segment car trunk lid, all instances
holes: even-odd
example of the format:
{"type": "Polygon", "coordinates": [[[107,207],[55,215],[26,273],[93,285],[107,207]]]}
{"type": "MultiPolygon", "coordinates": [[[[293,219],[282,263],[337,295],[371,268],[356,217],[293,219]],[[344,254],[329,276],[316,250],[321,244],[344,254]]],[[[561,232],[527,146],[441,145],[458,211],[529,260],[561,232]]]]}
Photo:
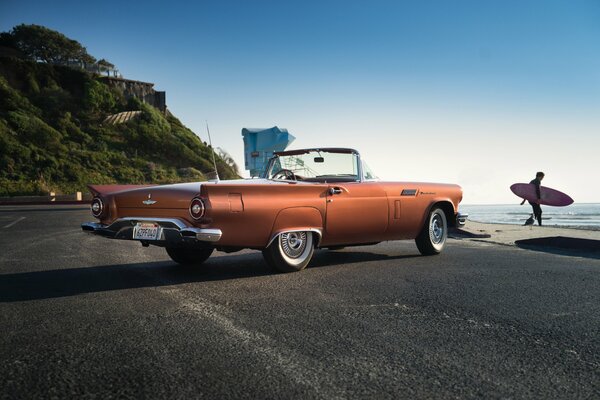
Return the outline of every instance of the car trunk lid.
{"type": "Polygon", "coordinates": [[[187,209],[193,197],[200,192],[200,184],[196,183],[186,183],[184,184],[179,184],[138,188],[131,190],[123,191],[112,194],[117,209],[144,209],[150,211],[154,209],[187,209]]]}

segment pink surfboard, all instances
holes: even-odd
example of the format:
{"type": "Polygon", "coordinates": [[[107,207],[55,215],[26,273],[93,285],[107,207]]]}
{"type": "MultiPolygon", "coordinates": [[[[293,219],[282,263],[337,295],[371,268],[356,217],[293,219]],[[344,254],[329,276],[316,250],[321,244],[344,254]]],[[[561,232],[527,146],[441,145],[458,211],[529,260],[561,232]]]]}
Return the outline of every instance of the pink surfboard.
{"type": "MultiPolygon", "coordinates": [[[[558,206],[560,207],[572,204],[574,201],[571,197],[566,194],[554,189],[542,186],[540,186],[541,199],[539,204],[553,206],[558,206]]],[[[522,183],[516,183],[510,186],[511,191],[516,195],[528,201],[535,202],[537,199],[536,189],[534,184],[522,183]]]]}

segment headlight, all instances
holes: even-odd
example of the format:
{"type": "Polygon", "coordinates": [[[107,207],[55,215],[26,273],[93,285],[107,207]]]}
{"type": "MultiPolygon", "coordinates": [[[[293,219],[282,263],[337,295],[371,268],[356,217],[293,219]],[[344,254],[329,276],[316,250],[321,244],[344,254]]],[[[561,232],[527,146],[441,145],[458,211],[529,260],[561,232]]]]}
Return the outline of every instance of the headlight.
{"type": "Polygon", "coordinates": [[[100,198],[96,197],[92,200],[91,207],[91,211],[93,216],[97,218],[101,216],[104,210],[104,206],[102,201],[100,198]]]}
{"type": "Polygon", "coordinates": [[[197,220],[203,217],[205,212],[205,207],[203,201],[199,198],[194,198],[191,202],[189,212],[190,210],[190,215],[195,219],[197,220]]]}

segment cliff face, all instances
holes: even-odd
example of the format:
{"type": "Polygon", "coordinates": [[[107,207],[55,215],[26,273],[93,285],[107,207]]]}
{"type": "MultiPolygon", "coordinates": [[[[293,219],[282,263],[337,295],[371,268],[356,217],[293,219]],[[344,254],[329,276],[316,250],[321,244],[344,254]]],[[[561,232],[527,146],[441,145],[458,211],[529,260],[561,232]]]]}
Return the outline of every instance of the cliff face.
{"type": "MultiPolygon", "coordinates": [[[[0,56],[0,195],[41,194],[48,191],[64,192],[83,191],[88,183],[167,183],[206,179],[213,169],[211,151],[197,136],[176,118],[126,93],[117,85],[107,84],[107,79],[74,69],[0,56]],[[127,111],[139,111],[134,118],[120,124],[104,123],[108,116],[127,111]]],[[[238,173],[217,156],[219,176],[223,179],[236,177],[238,173]]]]}
{"type": "Polygon", "coordinates": [[[166,93],[163,91],[158,91],[154,90],[153,83],[137,81],[114,77],[104,77],[101,78],[103,82],[123,93],[126,99],[134,97],[143,101],[143,102],[153,106],[166,114],[166,93]]]}

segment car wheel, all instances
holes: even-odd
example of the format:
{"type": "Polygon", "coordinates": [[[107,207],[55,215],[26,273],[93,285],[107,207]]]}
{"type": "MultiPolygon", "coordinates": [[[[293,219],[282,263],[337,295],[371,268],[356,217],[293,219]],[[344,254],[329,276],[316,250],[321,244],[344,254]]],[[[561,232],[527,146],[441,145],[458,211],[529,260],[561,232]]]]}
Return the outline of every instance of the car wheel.
{"type": "Polygon", "coordinates": [[[202,248],[194,248],[172,247],[167,247],[166,250],[168,254],[172,260],[179,264],[186,265],[199,265],[205,262],[210,256],[215,248],[210,247],[202,248]]]}
{"type": "Polygon", "coordinates": [[[293,272],[302,270],[307,266],[311,259],[314,252],[314,248],[313,233],[309,231],[303,231],[301,232],[289,232],[281,233],[263,252],[264,259],[271,267],[281,272],[293,272]]]}
{"type": "Polygon", "coordinates": [[[446,216],[443,210],[437,207],[436,209],[432,210],[425,222],[423,228],[415,240],[417,247],[422,255],[435,255],[440,253],[444,248],[447,237],[448,230],[446,216]]]}

